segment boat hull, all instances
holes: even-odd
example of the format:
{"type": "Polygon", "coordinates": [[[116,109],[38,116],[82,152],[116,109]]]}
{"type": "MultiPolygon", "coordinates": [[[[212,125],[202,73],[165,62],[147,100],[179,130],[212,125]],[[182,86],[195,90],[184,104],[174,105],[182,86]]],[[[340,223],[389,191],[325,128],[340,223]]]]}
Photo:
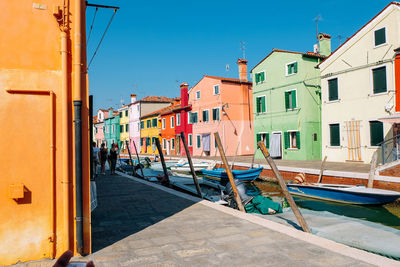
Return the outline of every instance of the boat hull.
{"type": "MultiPolygon", "coordinates": [[[[262,172],[263,168],[262,167],[260,168],[253,169],[247,170],[233,170],[232,173],[234,177],[235,178],[244,181],[252,181],[256,179],[260,174],[262,172]]],[[[221,169],[209,170],[203,169],[202,172],[205,175],[212,178],[227,179],[229,178],[225,169],[221,169]]]]}
{"type": "MultiPolygon", "coordinates": [[[[380,205],[389,203],[393,202],[400,197],[400,193],[392,191],[387,192],[394,192],[391,194],[381,194],[372,192],[368,193],[366,189],[360,192],[352,191],[350,187],[345,189],[341,188],[335,188],[307,185],[288,184],[288,189],[290,193],[294,195],[308,197],[318,199],[331,201],[343,203],[363,205],[380,205]]],[[[355,185],[354,187],[356,190],[357,188],[355,185]]]]}

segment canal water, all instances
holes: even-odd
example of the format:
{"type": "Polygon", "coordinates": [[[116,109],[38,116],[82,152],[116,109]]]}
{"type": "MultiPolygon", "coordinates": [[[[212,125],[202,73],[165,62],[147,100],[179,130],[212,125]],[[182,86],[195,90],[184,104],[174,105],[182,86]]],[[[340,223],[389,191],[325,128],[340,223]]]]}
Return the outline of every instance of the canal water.
{"type": "MultiPolygon", "coordinates": [[[[297,205],[302,208],[317,211],[327,211],[331,213],[348,217],[360,219],[382,224],[400,230],[400,200],[394,203],[388,204],[381,206],[366,206],[345,204],[326,201],[303,197],[293,197],[297,205]]],[[[256,181],[248,185],[249,187],[254,186],[260,190],[262,195],[280,199],[283,201],[283,195],[279,186],[277,183],[262,181],[256,181]]]]}

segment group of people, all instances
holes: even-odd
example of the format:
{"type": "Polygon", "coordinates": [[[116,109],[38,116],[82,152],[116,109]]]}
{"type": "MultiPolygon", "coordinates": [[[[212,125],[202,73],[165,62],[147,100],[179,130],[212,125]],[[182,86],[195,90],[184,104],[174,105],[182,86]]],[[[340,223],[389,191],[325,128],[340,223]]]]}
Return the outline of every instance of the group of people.
{"type": "Polygon", "coordinates": [[[101,173],[105,175],[105,167],[107,160],[108,162],[110,167],[111,175],[115,175],[116,164],[119,153],[119,151],[118,144],[114,143],[113,143],[111,148],[109,152],[104,143],[102,143],[100,148],[96,147],[96,142],[93,142],[93,159],[94,173],[96,177],[97,175],[97,165],[100,164],[101,166],[101,173]]]}

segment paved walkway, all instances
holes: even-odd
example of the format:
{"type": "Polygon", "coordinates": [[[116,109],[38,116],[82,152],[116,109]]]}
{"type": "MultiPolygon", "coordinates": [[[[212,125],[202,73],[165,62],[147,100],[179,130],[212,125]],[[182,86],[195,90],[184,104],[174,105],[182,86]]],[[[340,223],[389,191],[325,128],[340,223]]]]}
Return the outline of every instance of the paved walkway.
{"type": "MultiPolygon", "coordinates": [[[[98,197],[98,206],[92,214],[93,254],[84,258],[84,260],[92,259],[97,267],[102,266],[372,266],[368,263],[377,263],[388,267],[392,262],[379,256],[347,247],[252,215],[243,213],[205,201],[201,201],[193,197],[177,192],[158,186],[150,185],[146,182],[117,175],[111,176],[99,176],[97,181],[98,197]]],[[[28,264],[20,264],[17,266],[51,266],[52,261],[41,261],[28,264]]]]}

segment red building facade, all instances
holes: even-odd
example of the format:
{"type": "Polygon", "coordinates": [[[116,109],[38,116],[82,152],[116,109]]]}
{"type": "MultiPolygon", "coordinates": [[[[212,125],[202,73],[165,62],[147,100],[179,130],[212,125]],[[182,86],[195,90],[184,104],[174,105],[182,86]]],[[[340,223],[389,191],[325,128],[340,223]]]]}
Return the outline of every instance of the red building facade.
{"type": "Polygon", "coordinates": [[[193,147],[192,124],[190,123],[190,119],[191,107],[188,103],[188,84],[183,82],[180,86],[181,92],[181,105],[174,109],[173,111],[175,115],[176,127],[175,125],[176,145],[176,154],[182,156],[186,156],[185,148],[184,148],[183,144],[180,139],[180,133],[183,132],[185,133],[185,137],[188,144],[190,154],[193,155],[193,147]]]}

